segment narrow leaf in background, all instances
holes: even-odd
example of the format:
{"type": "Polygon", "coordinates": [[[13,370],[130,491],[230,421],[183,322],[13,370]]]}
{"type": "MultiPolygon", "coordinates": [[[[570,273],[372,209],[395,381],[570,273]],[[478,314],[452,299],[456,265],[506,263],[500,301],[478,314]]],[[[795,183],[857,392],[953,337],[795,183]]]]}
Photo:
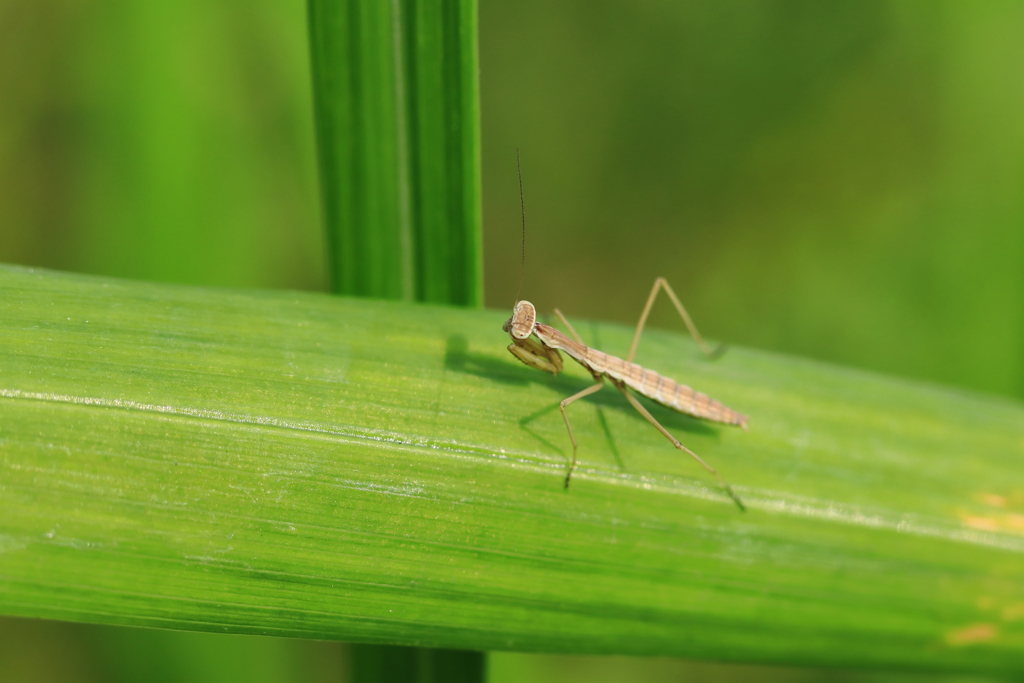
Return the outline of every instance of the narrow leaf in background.
{"type": "Polygon", "coordinates": [[[482,301],[482,261],[476,25],[476,3],[471,0],[376,2],[309,0],[309,19],[321,184],[332,291],[344,294],[478,306],[482,301]]]}

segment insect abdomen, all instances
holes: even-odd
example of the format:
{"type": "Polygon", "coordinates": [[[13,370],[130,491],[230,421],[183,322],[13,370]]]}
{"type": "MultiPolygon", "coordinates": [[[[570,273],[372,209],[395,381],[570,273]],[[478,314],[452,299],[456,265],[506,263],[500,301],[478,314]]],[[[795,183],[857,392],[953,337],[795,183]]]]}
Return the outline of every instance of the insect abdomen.
{"type": "Polygon", "coordinates": [[[631,388],[653,400],[686,414],[722,423],[745,426],[747,418],[707,395],[634,363],[628,363],[620,359],[614,359],[617,363],[610,363],[604,371],[608,375],[623,382],[631,388]]]}
{"type": "Polygon", "coordinates": [[[711,398],[704,393],[698,392],[687,386],[669,380],[674,386],[670,401],[666,403],[678,411],[688,414],[723,423],[745,426],[747,417],[729,408],[720,402],[711,398]]]}
{"type": "Polygon", "coordinates": [[[593,373],[606,375],[625,384],[636,391],[662,404],[689,415],[728,424],[733,424],[745,427],[747,418],[706,395],[639,365],[588,347],[569,339],[558,330],[542,324],[536,324],[536,333],[547,345],[564,351],[593,373]]]}

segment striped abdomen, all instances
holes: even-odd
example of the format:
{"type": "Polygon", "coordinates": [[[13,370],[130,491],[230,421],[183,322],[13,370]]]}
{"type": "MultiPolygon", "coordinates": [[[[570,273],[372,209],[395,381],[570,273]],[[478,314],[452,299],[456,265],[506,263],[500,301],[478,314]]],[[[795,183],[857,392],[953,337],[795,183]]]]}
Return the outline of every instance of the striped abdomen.
{"type": "Polygon", "coordinates": [[[582,365],[596,373],[606,375],[625,384],[639,393],[664,405],[689,415],[723,423],[746,427],[747,416],[738,413],[706,395],[639,365],[582,345],[566,337],[556,329],[537,324],[537,333],[546,344],[564,351],[582,365]]]}

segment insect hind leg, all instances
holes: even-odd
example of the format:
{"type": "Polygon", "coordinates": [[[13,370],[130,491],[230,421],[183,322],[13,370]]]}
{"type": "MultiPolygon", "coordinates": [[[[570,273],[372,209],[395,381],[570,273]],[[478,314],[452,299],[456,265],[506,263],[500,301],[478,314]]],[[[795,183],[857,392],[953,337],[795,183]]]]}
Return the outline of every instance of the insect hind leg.
{"type": "Polygon", "coordinates": [[[701,336],[681,302],[663,276],[658,277],[655,281],[644,308],[635,331],[629,352],[626,358],[627,362],[632,362],[643,330],[647,319],[659,291],[663,288],[683,320],[689,332],[695,341],[708,358],[713,360],[721,356],[727,350],[727,345],[722,344],[712,351],[701,336]]]}
{"type": "Polygon", "coordinates": [[[742,501],[725,479],[712,467],[696,454],[687,448],[665,429],[650,413],[628,390],[626,386],[618,381],[614,381],[614,385],[619,389],[636,410],[678,449],[685,452],[691,456],[710,473],[717,478],[727,494],[735,503],[741,511],[745,512],[746,508],[742,501]]]}

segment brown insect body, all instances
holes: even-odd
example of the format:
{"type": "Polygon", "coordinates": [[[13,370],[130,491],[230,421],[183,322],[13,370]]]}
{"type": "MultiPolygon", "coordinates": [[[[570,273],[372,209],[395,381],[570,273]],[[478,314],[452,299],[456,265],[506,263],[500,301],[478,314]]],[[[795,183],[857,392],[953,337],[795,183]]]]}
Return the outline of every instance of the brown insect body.
{"type": "Polygon", "coordinates": [[[632,362],[643,326],[659,289],[664,288],[679,311],[692,335],[707,355],[712,358],[718,355],[707,347],[672,290],[662,278],[658,278],[649,297],[634,336],[628,359],[622,359],[586,346],[559,310],[554,311],[575,339],[570,338],[555,328],[538,322],[535,307],[529,301],[519,301],[503,328],[513,338],[508,350],[526,365],[555,375],[564,367],[559,351],[564,351],[591,373],[596,383],[560,402],[560,407],[573,447],[573,459],[564,483],[567,488],[577,462],[577,444],[565,408],[571,403],[600,389],[606,376],[635,409],[679,449],[688,453],[719,480],[727,493],[741,510],[745,510],[743,503],[717,471],[676,439],[629,393],[631,389],[661,404],[686,414],[747,429],[747,417],[700,392],[632,362]]]}
{"type": "MultiPolygon", "coordinates": [[[[638,324],[626,360],[587,347],[560,310],[555,309],[556,314],[572,335],[571,339],[555,328],[538,323],[535,307],[529,301],[518,300],[511,315],[502,328],[513,338],[508,350],[526,365],[553,374],[562,370],[563,365],[559,350],[564,351],[591,373],[596,383],[559,402],[560,408],[573,448],[573,456],[564,482],[567,489],[576,464],[578,445],[566,412],[568,405],[599,390],[606,376],[639,413],[678,449],[687,453],[718,479],[729,496],[743,512],[746,508],[731,487],[718,472],[669,433],[630,392],[630,388],[666,406],[689,415],[746,428],[747,418],[706,395],[632,362],[646,320],[658,293],[664,289],[682,318],[695,341],[711,360],[721,354],[722,347],[713,352],[703,340],[682,304],[664,278],[659,277],[655,281],[638,324]],[[539,341],[530,338],[535,335],[539,341]]],[[[526,215],[522,189],[522,177],[517,148],[517,160],[522,218],[522,262],[519,287],[521,292],[525,269],[525,231],[526,215]]]]}
{"type": "Polygon", "coordinates": [[[702,393],[635,363],[627,361],[576,342],[554,328],[543,324],[536,324],[534,332],[544,345],[565,352],[593,374],[602,375],[621,382],[643,395],[663,405],[692,416],[746,428],[747,417],[702,393]]]}

